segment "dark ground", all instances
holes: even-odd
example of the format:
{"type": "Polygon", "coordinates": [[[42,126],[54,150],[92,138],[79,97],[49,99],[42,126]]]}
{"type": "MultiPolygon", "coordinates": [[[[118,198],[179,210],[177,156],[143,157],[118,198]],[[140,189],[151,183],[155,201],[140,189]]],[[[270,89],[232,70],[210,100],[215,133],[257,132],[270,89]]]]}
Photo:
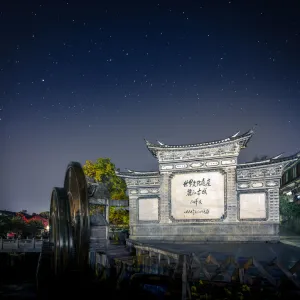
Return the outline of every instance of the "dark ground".
{"type": "MultiPolygon", "coordinates": [[[[38,253],[14,254],[0,253],[0,299],[37,299],[36,278],[36,271],[39,255],[38,253]]],[[[244,257],[255,256],[263,260],[270,260],[276,257],[280,259],[288,268],[296,261],[300,259],[300,249],[298,245],[300,241],[299,235],[292,236],[291,232],[281,232],[283,239],[288,240],[288,244],[281,243],[277,244],[260,243],[254,244],[221,244],[194,245],[189,247],[189,251],[199,253],[208,252],[214,255],[217,260],[223,260],[225,255],[235,253],[235,255],[244,257]]],[[[116,292],[115,283],[95,281],[88,276],[74,273],[58,282],[49,282],[49,291],[44,294],[40,299],[52,299],[58,297],[64,297],[80,299],[87,299],[96,295],[102,295],[103,299],[134,299],[133,295],[129,296],[124,289],[122,292],[116,292]]],[[[178,253],[184,253],[186,249],[185,244],[157,244],[152,242],[151,245],[165,250],[171,250],[178,253]]],[[[290,294],[287,299],[291,300],[294,299],[290,294]]],[[[299,293],[295,299],[299,299],[300,299],[299,293]]],[[[145,296],[139,298],[146,300],[145,296]]]]}
{"type": "Polygon", "coordinates": [[[13,254],[4,253],[0,253],[0,298],[5,299],[35,299],[36,295],[35,276],[39,253],[13,254]]]}

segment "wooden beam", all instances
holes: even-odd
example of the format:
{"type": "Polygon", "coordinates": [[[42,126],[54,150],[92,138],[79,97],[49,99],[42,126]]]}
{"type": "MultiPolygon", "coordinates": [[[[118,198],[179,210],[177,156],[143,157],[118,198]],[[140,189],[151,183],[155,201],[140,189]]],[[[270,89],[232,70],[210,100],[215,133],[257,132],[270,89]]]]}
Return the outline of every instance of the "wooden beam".
{"type": "Polygon", "coordinates": [[[267,272],[261,264],[257,261],[256,260],[255,258],[252,258],[253,264],[264,277],[274,286],[277,286],[276,280],[267,272]]]}
{"type": "Polygon", "coordinates": [[[294,277],[292,272],[281,265],[281,264],[278,260],[277,258],[273,261],[276,266],[284,273],[286,277],[294,283],[296,287],[300,288],[300,282],[294,277]]]}
{"type": "Polygon", "coordinates": [[[293,274],[297,273],[296,272],[300,270],[300,261],[299,259],[289,271],[293,274]]]}

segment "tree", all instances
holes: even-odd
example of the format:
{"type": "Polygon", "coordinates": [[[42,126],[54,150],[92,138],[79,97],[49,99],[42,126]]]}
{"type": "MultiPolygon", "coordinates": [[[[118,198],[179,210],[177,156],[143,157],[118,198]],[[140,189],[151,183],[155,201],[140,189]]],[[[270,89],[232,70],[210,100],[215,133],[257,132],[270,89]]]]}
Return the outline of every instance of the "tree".
{"type": "Polygon", "coordinates": [[[49,211],[46,211],[39,213],[40,216],[46,219],[49,219],[50,215],[50,212],[49,211]]]}
{"type": "Polygon", "coordinates": [[[93,178],[96,182],[100,182],[104,183],[107,187],[110,194],[110,198],[116,200],[128,199],[128,196],[126,194],[126,184],[124,180],[116,175],[115,170],[116,172],[115,166],[109,158],[99,158],[94,162],[90,161],[89,159],[83,167],[84,172],[86,176],[93,178]]]}
{"type": "Polygon", "coordinates": [[[0,236],[1,236],[5,237],[10,228],[10,217],[2,215],[0,217],[0,236]]]}
{"type": "Polygon", "coordinates": [[[286,219],[290,219],[293,217],[300,218],[300,205],[294,202],[290,202],[290,197],[286,195],[280,195],[280,204],[279,206],[280,210],[280,214],[286,218],[286,219]]]}
{"type": "Polygon", "coordinates": [[[27,221],[23,231],[24,234],[27,235],[35,237],[38,232],[43,229],[44,229],[44,225],[42,221],[35,219],[32,218],[27,221]]]}
{"type": "Polygon", "coordinates": [[[24,230],[25,224],[24,219],[18,215],[14,217],[11,217],[8,224],[9,226],[9,231],[15,232],[22,232],[24,230]]]}
{"type": "Polygon", "coordinates": [[[130,226],[129,225],[129,212],[126,210],[122,208],[112,207],[110,207],[109,221],[111,225],[126,227],[130,226]]]}

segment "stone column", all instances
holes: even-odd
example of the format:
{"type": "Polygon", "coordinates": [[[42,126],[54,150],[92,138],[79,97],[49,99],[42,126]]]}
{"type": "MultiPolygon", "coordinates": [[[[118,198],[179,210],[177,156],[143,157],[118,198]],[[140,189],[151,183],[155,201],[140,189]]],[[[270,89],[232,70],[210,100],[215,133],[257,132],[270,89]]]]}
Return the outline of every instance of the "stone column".
{"type": "Polygon", "coordinates": [[[169,179],[170,173],[166,172],[161,172],[160,179],[160,223],[163,224],[170,223],[169,214],[169,179]]]}
{"type": "Polygon", "coordinates": [[[225,169],[225,170],[227,174],[227,217],[226,222],[237,222],[237,207],[238,209],[237,202],[237,196],[236,175],[236,166],[232,167],[229,167],[225,169]]]}
{"type": "MultiPolygon", "coordinates": [[[[129,200],[129,225],[131,229],[132,227],[130,226],[133,226],[137,224],[137,196],[134,196],[130,195],[129,200]]],[[[130,232],[130,234],[135,234],[132,232],[130,232]]]]}
{"type": "Polygon", "coordinates": [[[109,215],[110,207],[110,203],[109,199],[106,199],[105,202],[106,202],[105,211],[105,217],[107,222],[109,223],[109,215]]]}
{"type": "Polygon", "coordinates": [[[279,206],[279,189],[278,187],[274,187],[270,189],[268,189],[268,207],[265,208],[268,210],[269,210],[269,218],[268,220],[273,222],[279,224],[280,219],[279,206]]]}

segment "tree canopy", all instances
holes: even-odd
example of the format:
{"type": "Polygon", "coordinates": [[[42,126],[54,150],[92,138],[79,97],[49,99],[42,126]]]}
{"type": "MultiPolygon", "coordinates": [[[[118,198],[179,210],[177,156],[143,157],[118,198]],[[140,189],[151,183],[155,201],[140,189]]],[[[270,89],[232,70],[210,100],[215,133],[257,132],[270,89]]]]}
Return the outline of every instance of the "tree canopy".
{"type": "Polygon", "coordinates": [[[299,218],[300,216],[300,205],[294,202],[289,202],[290,198],[288,196],[284,195],[280,195],[280,207],[279,205],[280,210],[280,214],[288,218],[295,217],[299,218]]]}
{"type": "Polygon", "coordinates": [[[43,211],[45,212],[41,212],[38,214],[42,217],[46,219],[49,219],[50,215],[50,211],[43,211]]]}
{"type": "Polygon", "coordinates": [[[109,158],[98,158],[95,162],[87,160],[83,168],[85,175],[92,178],[97,182],[101,182],[105,184],[108,188],[110,195],[111,199],[117,200],[128,199],[128,197],[126,194],[126,184],[124,180],[116,175],[115,171],[116,171],[115,165],[111,161],[109,158]]]}
{"type": "Polygon", "coordinates": [[[0,216],[0,236],[6,237],[7,232],[21,233],[26,236],[34,236],[37,234],[39,230],[44,228],[44,226],[43,222],[35,218],[27,219],[22,215],[18,213],[17,212],[16,216],[8,217],[10,216],[0,216]]]}
{"type": "Polygon", "coordinates": [[[124,227],[128,227],[129,225],[129,212],[126,210],[121,208],[111,207],[110,208],[109,221],[111,225],[119,226],[124,227]]]}

